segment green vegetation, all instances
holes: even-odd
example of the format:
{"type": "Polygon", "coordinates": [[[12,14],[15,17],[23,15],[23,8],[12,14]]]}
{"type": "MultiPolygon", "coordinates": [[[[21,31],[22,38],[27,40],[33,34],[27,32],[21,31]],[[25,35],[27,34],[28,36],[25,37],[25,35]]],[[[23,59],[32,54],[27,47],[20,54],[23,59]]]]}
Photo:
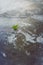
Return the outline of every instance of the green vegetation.
{"type": "Polygon", "coordinates": [[[17,25],[13,25],[12,27],[14,30],[18,30],[18,23],[17,25]]]}

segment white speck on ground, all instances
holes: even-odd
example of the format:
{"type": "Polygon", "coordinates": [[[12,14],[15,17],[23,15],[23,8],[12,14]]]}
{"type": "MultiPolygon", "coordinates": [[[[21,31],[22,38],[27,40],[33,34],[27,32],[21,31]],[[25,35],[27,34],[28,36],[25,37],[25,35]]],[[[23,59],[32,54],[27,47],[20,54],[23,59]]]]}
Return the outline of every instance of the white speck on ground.
{"type": "Polygon", "coordinates": [[[12,34],[12,35],[8,37],[8,42],[11,43],[15,40],[15,34],[12,34]]]}
{"type": "Polygon", "coordinates": [[[26,55],[28,55],[29,57],[30,53],[31,52],[26,51],[26,53],[25,51],[26,55]]]}
{"type": "Polygon", "coordinates": [[[39,43],[42,43],[43,45],[43,40],[42,36],[39,36],[37,39],[38,44],[39,43]]]}
{"type": "Polygon", "coordinates": [[[7,55],[3,52],[0,53],[4,56],[2,57],[7,57],[7,55]]]}

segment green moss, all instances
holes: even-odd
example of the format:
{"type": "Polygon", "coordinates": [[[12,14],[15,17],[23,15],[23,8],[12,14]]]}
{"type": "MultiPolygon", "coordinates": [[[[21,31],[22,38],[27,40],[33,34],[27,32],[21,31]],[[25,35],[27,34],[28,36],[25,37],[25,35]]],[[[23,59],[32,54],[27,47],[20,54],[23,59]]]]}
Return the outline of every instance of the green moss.
{"type": "Polygon", "coordinates": [[[14,30],[18,30],[18,23],[17,25],[13,25],[12,27],[14,30]]]}

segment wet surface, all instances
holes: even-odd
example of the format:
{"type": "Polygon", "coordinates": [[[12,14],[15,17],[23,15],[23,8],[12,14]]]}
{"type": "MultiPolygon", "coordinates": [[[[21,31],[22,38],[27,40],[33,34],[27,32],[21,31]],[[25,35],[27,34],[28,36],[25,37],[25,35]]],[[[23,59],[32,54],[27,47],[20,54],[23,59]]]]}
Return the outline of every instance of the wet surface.
{"type": "MultiPolygon", "coordinates": [[[[32,41],[32,40],[30,41],[29,39],[27,42],[26,36],[25,36],[27,32],[24,34],[24,30],[21,29],[17,31],[13,31],[11,28],[8,32],[7,29],[8,28],[2,28],[0,32],[0,65],[37,65],[35,64],[39,65],[43,65],[43,44],[41,43],[37,43],[36,40],[34,44],[32,41]],[[10,33],[10,31],[11,31],[11,32],[10,33]],[[22,31],[22,32],[21,33],[21,31],[22,31]]],[[[29,37],[28,36],[28,38],[29,38],[29,37]]],[[[33,38],[33,37],[32,36],[32,38],[33,38]]],[[[30,37],[30,39],[31,39],[31,38],[30,37]]],[[[33,40],[33,41],[34,41],[35,40],[33,40]]]]}
{"type": "MultiPolygon", "coordinates": [[[[1,3],[0,5],[0,8],[1,6],[0,11],[0,65],[43,65],[43,0],[21,0],[23,1],[19,0],[21,1],[17,0],[19,1],[15,0],[17,1],[13,0],[6,1],[8,0],[4,1],[6,2],[6,4],[3,2],[3,7],[1,3]],[[14,24],[18,24],[19,26],[18,30],[16,30],[16,31],[12,29],[12,25],[16,25],[14,24]],[[7,5],[8,3],[8,7],[7,5]]],[[[0,1],[1,2],[2,4],[2,1],[0,1]]]]}

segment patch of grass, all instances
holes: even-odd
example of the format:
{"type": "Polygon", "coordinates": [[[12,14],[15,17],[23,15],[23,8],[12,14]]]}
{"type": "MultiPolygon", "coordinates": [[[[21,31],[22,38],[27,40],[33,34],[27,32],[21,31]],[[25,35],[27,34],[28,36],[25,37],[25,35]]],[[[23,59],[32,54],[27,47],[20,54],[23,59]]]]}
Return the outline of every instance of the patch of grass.
{"type": "Polygon", "coordinates": [[[18,23],[17,25],[13,25],[12,27],[14,30],[18,30],[18,23]]]}

